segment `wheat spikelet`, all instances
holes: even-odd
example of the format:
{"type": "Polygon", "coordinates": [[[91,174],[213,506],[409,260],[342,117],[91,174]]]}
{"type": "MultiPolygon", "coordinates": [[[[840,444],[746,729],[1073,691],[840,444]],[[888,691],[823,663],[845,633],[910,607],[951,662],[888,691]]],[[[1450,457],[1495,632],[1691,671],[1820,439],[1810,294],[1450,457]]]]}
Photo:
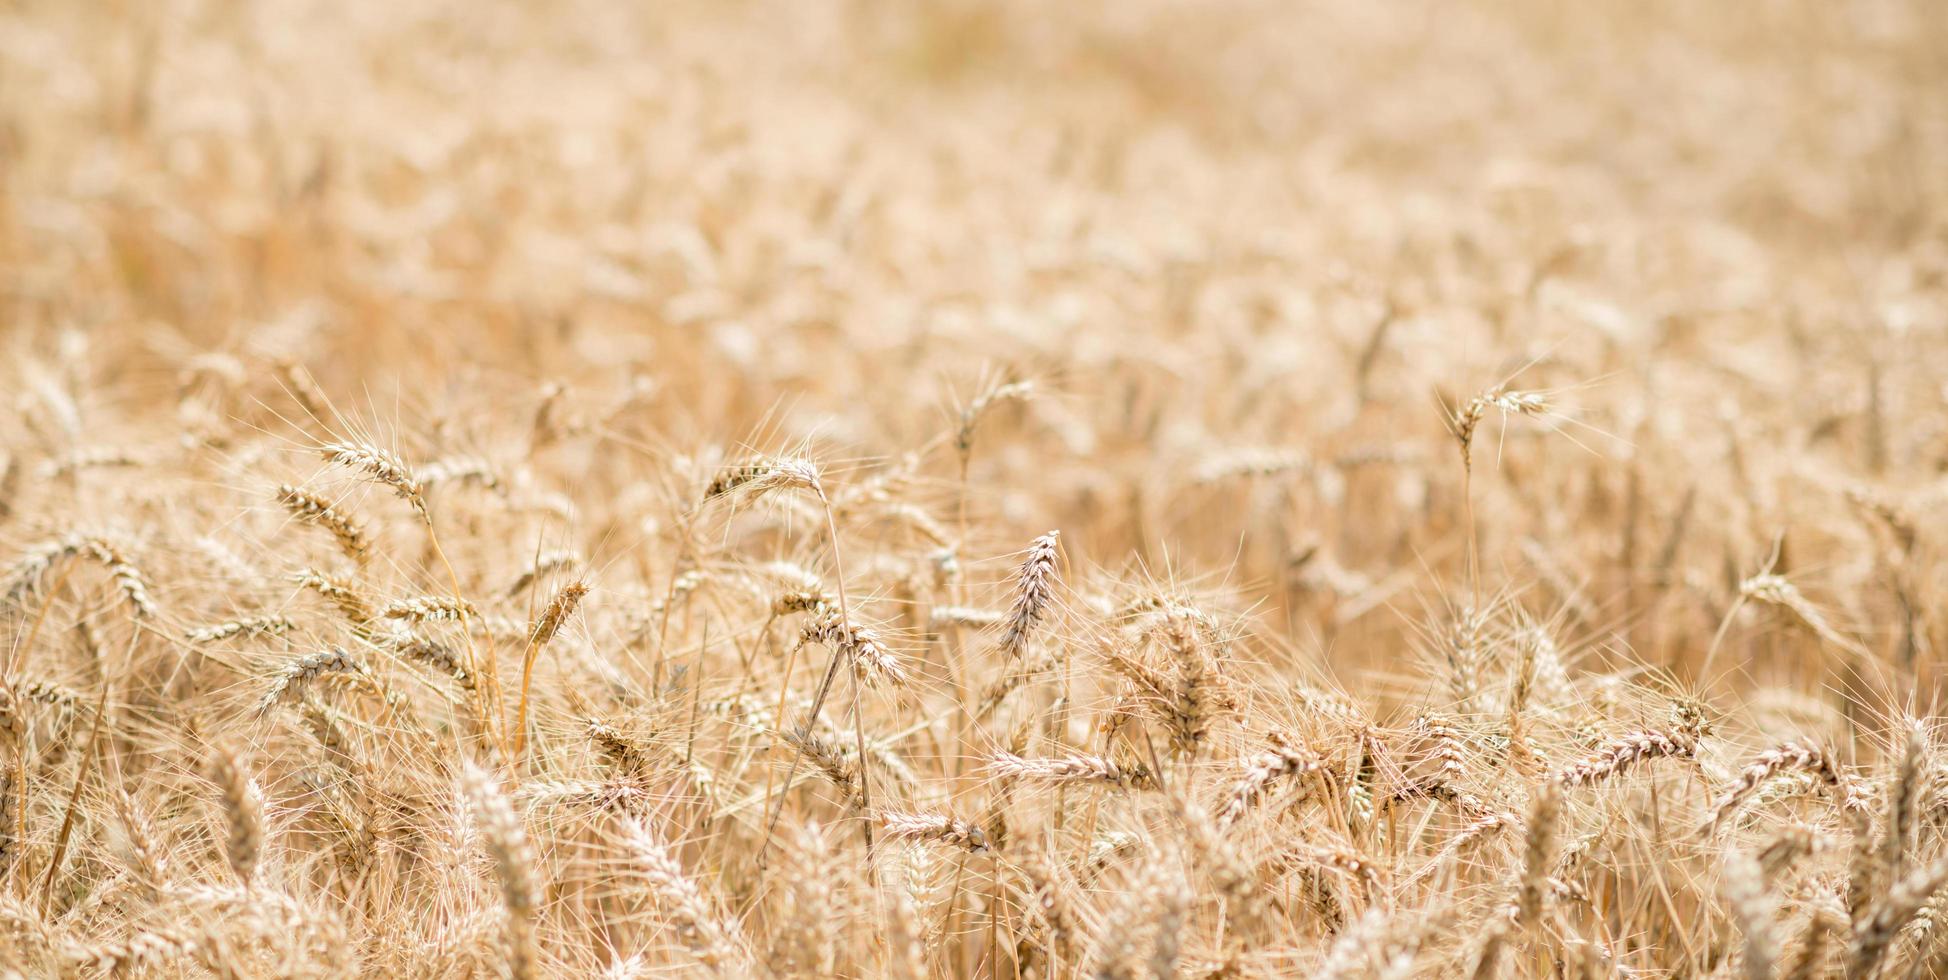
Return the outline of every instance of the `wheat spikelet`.
{"type": "Polygon", "coordinates": [[[1550,414],[1553,410],[1545,393],[1530,391],[1514,391],[1497,384],[1469,400],[1449,417],[1449,426],[1460,447],[1464,468],[1472,469],[1472,445],[1476,429],[1491,407],[1506,416],[1515,415],[1536,417],[1550,414]]]}
{"type": "Polygon", "coordinates": [[[211,773],[220,795],[228,829],[225,852],[232,872],[244,886],[249,887],[255,879],[261,861],[264,839],[264,804],[262,790],[244,769],[239,759],[230,750],[220,749],[212,756],[211,773]]]}
{"type": "Polygon", "coordinates": [[[0,465],[0,523],[12,517],[15,512],[23,468],[17,455],[8,453],[0,465]]]}
{"type": "Polygon", "coordinates": [[[844,621],[838,609],[827,608],[804,624],[801,635],[804,641],[825,644],[851,664],[861,681],[872,687],[887,685],[904,686],[909,682],[907,671],[874,630],[844,621]]]}
{"type": "Polygon", "coordinates": [[[83,471],[97,469],[130,468],[147,465],[151,461],[149,455],[140,451],[124,447],[106,446],[90,446],[75,449],[66,453],[58,459],[49,461],[38,468],[37,474],[41,480],[49,480],[71,477],[83,471]]]}
{"type": "Polygon", "coordinates": [[[281,484],[276,491],[276,499],[298,520],[324,529],[330,533],[346,556],[356,562],[363,563],[370,558],[371,542],[366,530],[322,496],[290,484],[281,484]]]}
{"type": "Polygon", "coordinates": [[[777,736],[788,744],[801,751],[839,792],[849,805],[860,802],[859,774],[855,755],[835,738],[802,730],[776,732],[777,736]]]}
{"type": "Polygon", "coordinates": [[[755,456],[744,461],[727,466],[720,470],[703,492],[703,496],[706,500],[724,496],[765,477],[772,469],[772,460],[765,456],[755,456]]]}
{"type": "Polygon", "coordinates": [[[34,679],[20,683],[16,693],[21,697],[33,702],[69,711],[76,711],[84,708],[84,696],[78,692],[57,683],[43,679],[34,679]]]}
{"type": "Polygon", "coordinates": [[[1263,870],[1273,877],[1304,867],[1324,869],[1358,881],[1368,886],[1378,885],[1383,875],[1382,868],[1348,847],[1299,843],[1285,847],[1264,862],[1263,870]]]}
{"type": "Polygon", "coordinates": [[[1006,625],[997,647],[1005,656],[1018,657],[1052,598],[1051,584],[1054,573],[1060,531],[1051,531],[1035,540],[1019,570],[1014,599],[1006,625]]]}
{"type": "Polygon", "coordinates": [[[1925,771],[1926,737],[1924,729],[1918,722],[1911,720],[1904,726],[1905,737],[1894,776],[1888,787],[1886,806],[1886,827],[1880,861],[1890,876],[1898,877],[1901,873],[1916,832],[1916,808],[1923,789],[1921,782],[1925,771]]]}
{"type": "Polygon", "coordinates": [[[365,663],[342,649],[333,648],[296,658],[286,663],[274,676],[273,681],[260,700],[258,707],[260,713],[269,711],[275,704],[295,702],[307,688],[322,677],[335,674],[349,674],[363,678],[371,673],[365,663]]]}
{"type": "Polygon", "coordinates": [[[294,574],[292,579],[299,587],[311,590],[330,603],[355,627],[362,627],[377,618],[377,611],[364,591],[354,581],[308,569],[294,574]]]}
{"type": "Polygon", "coordinates": [[[1759,863],[1745,855],[1730,855],[1723,863],[1724,874],[1722,888],[1727,902],[1744,938],[1742,969],[1748,980],[1770,980],[1780,953],[1771,916],[1771,907],[1759,863]]]}
{"type": "Polygon", "coordinates": [[[585,730],[588,737],[597,747],[613,768],[623,777],[640,780],[648,776],[655,767],[647,752],[615,728],[596,719],[590,718],[585,721],[585,730]]]}
{"type": "Polygon", "coordinates": [[[233,638],[261,636],[280,636],[297,629],[296,624],[283,616],[260,616],[232,620],[186,631],[184,635],[192,643],[211,643],[233,638]]]}
{"type": "Polygon", "coordinates": [[[1842,815],[1847,819],[1850,837],[1844,899],[1848,919],[1856,933],[1863,927],[1867,918],[1873,911],[1877,889],[1884,884],[1890,870],[1882,862],[1884,851],[1878,846],[1873,831],[1873,818],[1869,809],[1864,802],[1857,805],[1842,805],[1842,815]]]}
{"type": "MultiPolygon", "coordinates": [[[[126,864],[142,885],[154,892],[159,892],[167,880],[167,852],[161,844],[153,823],[139,807],[132,796],[125,790],[114,794],[113,798],[122,831],[122,852],[126,864]]],[[[0,812],[6,812],[11,808],[0,808],[0,812]]]]}
{"type": "Polygon", "coordinates": [[[18,604],[39,588],[42,579],[56,562],[66,558],[81,557],[94,561],[107,570],[136,620],[150,618],[156,614],[156,608],[148,593],[147,580],[142,571],[129,560],[122,546],[107,536],[77,532],[35,546],[26,552],[11,571],[6,595],[9,602],[18,604]]]}
{"type": "Polygon", "coordinates": [[[1293,689],[1292,694],[1296,707],[1302,711],[1330,721],[1346,732],[1357,736],[1371,730],[1372,724],[1359,707],[1335,692],[1324,691],[1301,685],[1293,689]]]}
{"type": "Polygon", "coordinates": [[[1033,381],[1013,381],[999,384],[985,391],[968,404],[960,413],[959,424],[955,434],[955,447],[964,461],[972,452],[975,431],[980,421],[995,404],[1010,400],[1027,400],[1037,392],[1033,381]]]}
{"type": "Polygon", "coordinates": [[[1480,802],[1462,788],[1467,778],[1466,747],[1452,719],[1439,713],[1423,712],[1415,720],[1415,727],[1433,741],[1433,757],[1438,764],[1437,770],[1433,775],[1410,782],[1394,791],[1388,802],[1404,802],[1411,799],[1429,797],[1456,804],[1470,811],[1483,809],[1480,802]]]}
{"type": "Polygon", "coordinates": [[[771,614],[776,617],[781,617],[801,613],[824,613],[830,602],[830,598],[821,592],[799,591],[786,591],[774,596],[771,605],[771,614]]]}
{"type": "Polygon", "coordinates": [[[1943,858],[1916,870],[1892,885],[1885,894],[1855,926],[1849,949],[1849,976],[1869,977],[1873,975],[1889,947],[1905,925],[1948,880],[1948,858],[1943,858]]]}
{"type": "Polygon", "coordinates": [[[1758,859],[1763,877],[1767,880],[1773,880],[1783,875],[1790,866],[1801,858],[1820,850],[1827,849],[1828,845],[1824,838],[1811,828],[1803,825],[1793,825],[1785,828],[1773,839],[1759,855],[1758,859]]]}
{"type": "Polygon", "coordinates": [[[1254,756],[1244,772],[1228,792],[1215,817],[1219,827],[1227,827],[1237,822],[1256,804],[1275,781],[1286,776],[1298,776],[1302,799],[1311,791],[1309,780],[1327,771],[1324,760],[1312,753],[1276,741],[1272,749],[1254,756]]]}
{"type": "Polygon", "coordinates": [[[826,584],[809,571],[785,561],[771,561],[750,576],[752,583],[771,598],[771,616],[791,616],[805,612],[820,612],[832,603],[832,594],[826,591],[826,584]]]}
{"type": "Polygon", "coordinates": [[[558,781],[539,780],[527,782],[510,795],[513,801],[530,807],[581,806],[597,810],[635,811],[646,808],[651,799],[650,794],[634,781],[608,781],[588,780],[558,781]]]}
{"type": "Polygon", "coordinates": [[[203,949],[204,939],[191,932],[168,927],[139,932],[120,942],[90,946],[70,946],[65,951],[65,958],[76,965],[87,966],[106,974],[118,974],[145,964],[157,963],[194,954],[203,949]]]}
{"type": "Polygon", "coordinates": [[[1787,980],[1819,980],[1829,975],[1827,966],[1832,934],[1845,931],[1847,918],[1844,910],[1828,898],[1815,900],[1802,934],[1794,945],[1795,952],[1783,976],[1787,980]]]}
{"type": "Polygon", "coordinates": [[[989,773],[1002,778],[1057,783],[1086,782],[1102,782],[1125,790],[1141,790],[1154,788],[1154,778],[1147,768],[1140,765],[1123,766],[1099,757],[1082,755],[1074,755],[1058,758],[1029,759],[1004,751],[995,755],[988,764],[989,773]]]}
{"type": "Polygon", "coordinates": [[[1154,937],[1149,966],[1151,975],[1157,977],[1176,977],[1184,941],[1183,933],[1193,897],[1190,885],[1181,873],[1174,870],[1172,862],[1159,862],[1149,886],[1152,894],[1154,937]]]}
{"type": "MultiPolygon", "coordinates": [[[[617,780],[638,785],[646,784],[658,768],[651,758],[649,749],[639,744],[613,727],[594,719],[587,719],[586,733],[615,773],[617,780]]],[[[718,779],[700,760],[692,758],[687,763],[680,759],[675,760],[705,803],[713,807],[719,805],[718,779]]]]}
{"type": "Polygon", "coordinates": [[[929,628],[936,632],[949,628],[962,629],[984,629],[999,625],[1007,619],[1007,614],[998,611],[965,606],[941,605],[929,609],[929,628]]]}
{"type": "Polygon", "coordinates": [[[686,601],[700,589],[711,581],[710,575],[702,570],[692,569],[679,574],[673,579],[667,597],[659,597],[649,605],[648,611],[651,616],[658,616],[686,601]]]}
{"type": "Polygon", "coordinates": [[[1948,893],[1937,890],[1935,894],[1926,900],[1915,913],[1909,923],[1901,932],[1898,941],[1906,951],[1906,959],[1916,967],[1933,962],[1940,954],[1941,921],[1948,913],[1948,893]]]}
{"type": "Polygon", "coordinates": [[[1868,652],[1859,642],[1839,632],[1791,581],[1777,574],[1765,573],[1747,579],[1740,583],[1739,590],[1742,597],[1786,610],[1812,633],[1837,649],[1857,657],[1867,656],[1868,652]]]}
{"type": "Polygon", "coordinates": [[[822,593],[828,591],[822,576],[805,566],[792,562],[779,560],[764,562],[750,569],[748,574],[756,588],[761,592],[776,587],[803,592],[822,593]]]}
{"type": "Polygon", "coordinates": [[[19,796],[24,790],[15,769],[11,766],[0,772],[0,876],[10,872],[19,853],[19,839],[23,828],[19,825],[18,814],[23,802],[19,796]]]}
{"type": "Polygon", "coordinates": [[[707,501],[736,494],[754,498],[785,489],[803,489],[822,499],[826,496],[820,471],[811,461],[801,457],[782,457],[761,455],[723,469],[704,490],[703,499],[707,501]]]}
{"type": "Polygon", "coordinates": [[[926,937],[923,922],[924,910],[914,896],[915,889],[905,885],[915,878],[922,863],[910,859],[904,863],[903,875],[891,870],[882,872],[878,890],[889,903],[887,939],[891,950],[890,975],[897,980],[925,980],[929,975],[926,937]]]}
{"type": "Polygon", "coordinates": [[[502,479],[494,464],[483,458],[475,456],[452,456],[437,459],[418,470],[416,475],[423,490],[449,485],[473,485],[488,491],[499,491],[503,489],[502,479]]]}
{"type": "Polygon", "coordinates": [[[384,648],[405,659],[424,664],[453,679],[464,691],[475,691],[475,680],[456,651],[451,647],[414,634],[407,633],[389,639],[383,644],[384,648]]]}
{"type": "Polygon", "coordinates": [[[329,400],[310,373],[296,361],[287,357],[279,357],[274,362],[275,372],[284,389],[311,419],[321,421],[329,417],[329,400]]]}
{"type": "Polygon", "coordinates": [[[637,820],[624,818],[617,825],[622,847],[633,869],[641,874],[645,884],[669,917],[679,939],[701,962],[711,966],[737,965],[742,958],[733,929],[712,912],[701,891],[670,852],[637,820]]]}
{"type": "Polygon", "coordinates": [[[880,817],[882,828],[889,838],[909,840],[938,842],[974,853],[985,852],[988,848],[987,834],[977,825],[945,815],[915,813],[881,812],[880,817]]]}
{"type": "Polygon", "coordinates": [[[1445,657],[1449,672],[1448,677],[1456,708],[1463,712],[1473,711],[1479,692],[1481,663],[1484,658],[1482,634],[1488,622],[1488,615],[1464,604],[1456,610],[1450,622],[1442,652],[1445,657]]]}
{"type": "Polygon", "coordinates": [[[1242,477],[1261,478],[1272,477],[1294,472],[1303,473],[1311,469],[1314,463],[1305,453],[1293,450],[1254,447],[1229,450],[1206,459],[1194,471],[1193,478],[1196,483],[1211,484],[1242,477]]]}
{"type": "Polygon", "coordinates": [[[1230,702],[1219,689],[1217,672],[1195,634],[1195,620],[1179,611],[1173,611],[1164,618],[1160,631],[1166,649],[1176,670],[1176,679],[1169,691],[1169,714],[1172,751],[1187,757],[1194,757],[1218,716],[1229,709],[1230,702]]]}
{"type": "Polygon", "coordinates": [[[1550,873],[1555,865],[1562,808],[1561,780],[1542,783],[1537,792],[1525,827],[1524,864],[1515,902],[1513,920],[1516,928],[1527,931],[1538,924],[1548,889],[1550,873]]]}
{"type": "Polygon", "coordinates": [[[396,495],[410,502],[422,518],[430,520],[423,484],[410,466],[392,452],[365,442],[347,442],[323,444],[318,450],[324,460],[362,473],[369,479],[392,488],[396,495]]]}
{"type": "Polygon", "coordinates": [[[149,598],[146,579],[140,570],[132,564],[117,544],[107,538],[95,537],[87,540],[83,551],[106,567],[137,619],[153,617],[157,609],[149,598]]]}
{"type": "Polygon", "coordinates": [[[584,582],[570,582],[557,592],[536,622],[528,641],[535,646],[545,645],[552,639],[571,616],[589,589],[584,582]]]}
{"type": "Polygon", "coordinates": [[[456,621],[478,615],[472,604],[453,596],[426,595],[410,597],[392,601],[384,607],[382,614],[385,618],[403,620],[414,623],[433,621],[456,621]]]}
{"type": "Polygon", "coordinates": [[[1156,905],[1155,898],[1165,859],[1153,854],[1152,859],[1143,869],[1140,876],[1107,910],[1094,956],[1096,976],[1105,980],[1137,980],[1145,975],[1145,964],[1139,959],[1141,941],[1149,925],[1147,912],[1156,905]]]}
{"type": "Polygon", "coordinates": [[[1607,742],[1594,753],[1583,760],[1561,770],[1554,775],[1554,780],[1566,787],[1588,786],[1622,774],[1640,763],[1659,758],[1693,759],[1697,751],[1697,735],[1682,730],[1670,731],[1645,729],[1626,733],[1607,742]]]}
{"type": "Polygon", "coordinates": [[[1713,816],[1706,828],[1706,833],[1715,833],[1736,810],[1770,779],[1783,772],[1794,771],[1810,773],[1829,789],[1837,791],[1841,784],[1840,771],[1826,752],[1817,747],[1798,742],[1788,742],[1762,753],[1741,771],[1734,785],[1717,799],[1712,806],[1713,816]]]}
{"type": "Polygon", "coordinates": [[[1855,485],[1844,488],[1843,493],[1848,502],[1872,518],[1891,535],[1898,551],[1904,555],[1912,553],[1921,534],[1910,510],[1896,501],[1868,486],[1855,485]]]}
{"type": "Polygon", "coordinates": [[[1388,917],[1384,909],[1376,907],[1368,910],[1352,927],[1342,931],[1327,951],[1316,975],[1321,980],[1341,980],[1346,977],[1358,975],[1369,967],[1376,951],[1375,947],[1388,923],[1388,917]]]}
{"type": "Polygon", "coordinates": [[[525,826],[510,805],[496,778],[488,771],[470,763],[463,769],[459,783],[494,869],[504,906],[508,972],[517,980],[525,980],[536,975],[533,935],[536,914],[537,886],[534,875],[535,861],[525,826]]]}
{"type": "Polygon", "coordinates": [[[1047,936],[1058,952],[1067,955],[1071,948],[1071,941],[1082,934],[1082,927],[1076,920],[1065,889],[1041,855],[1030,852],[1012,864],[1011,887],[1020,894],[1021,905],[1034,917],[1036,931],[1047,936]]]}

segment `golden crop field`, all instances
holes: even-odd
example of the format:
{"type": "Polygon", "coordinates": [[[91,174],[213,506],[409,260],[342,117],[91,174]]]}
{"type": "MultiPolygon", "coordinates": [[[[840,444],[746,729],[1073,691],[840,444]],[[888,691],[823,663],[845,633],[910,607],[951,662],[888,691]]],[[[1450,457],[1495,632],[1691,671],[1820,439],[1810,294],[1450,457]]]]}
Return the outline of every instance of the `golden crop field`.
{"type": "Polygon", "coordinates": [[[1937,0],[1401,0],[1395,2],[896,0],[0,0],[0,976],[974,978],[1915,978],[1948,976],[1948,677],[1948,10],[1937,0]]]}

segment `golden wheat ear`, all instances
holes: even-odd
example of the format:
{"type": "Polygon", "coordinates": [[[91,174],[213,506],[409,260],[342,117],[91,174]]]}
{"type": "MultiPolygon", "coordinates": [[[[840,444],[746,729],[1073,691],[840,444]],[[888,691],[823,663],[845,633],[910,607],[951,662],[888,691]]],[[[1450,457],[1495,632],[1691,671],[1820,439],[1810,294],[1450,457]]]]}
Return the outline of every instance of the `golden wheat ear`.
{"type": "Polygon", "coordinates": [[[503,905],[507,972],[517,980],[538,976],[534,935],[539,895],[536,860],[525,824],[512,806],[494,773],[469,762],[460,775],[459,788],[473,816],[483,846],[490,858],[503,905]]]}
{"type": "Polygon", "coordinates": [[[1060,531],[1050,531],[1033,541],[1018,573],[1013,603],[997,648],[1006,656],[1018,658],[1051,601],[1060,531]]]}

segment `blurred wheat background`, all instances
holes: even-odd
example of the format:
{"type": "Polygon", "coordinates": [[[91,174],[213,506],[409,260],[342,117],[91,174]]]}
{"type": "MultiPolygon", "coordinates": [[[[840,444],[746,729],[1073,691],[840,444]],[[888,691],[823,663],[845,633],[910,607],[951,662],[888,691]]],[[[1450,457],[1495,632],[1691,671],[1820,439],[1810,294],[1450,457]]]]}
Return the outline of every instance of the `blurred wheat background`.
{"type": "Polygon", "coordinates": [[[0,968],[6,976],[1449,977],[1948,977],[1948,746],[1940,718],[1948,503],[1948,10],[1930,0],[1487,2],[508,2],[0,1],[0,765],[0,968]]]}

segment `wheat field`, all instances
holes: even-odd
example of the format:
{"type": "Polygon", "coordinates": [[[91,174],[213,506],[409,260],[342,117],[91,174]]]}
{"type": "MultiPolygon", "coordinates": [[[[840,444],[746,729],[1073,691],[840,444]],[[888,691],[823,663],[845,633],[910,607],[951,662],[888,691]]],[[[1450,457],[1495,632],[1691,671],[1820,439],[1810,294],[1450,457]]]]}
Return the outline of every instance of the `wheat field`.
{"type": "Polygon", "coordinates": [[[1940,722],[1948,574],[1948,13],[1934,0],[1268,2],[397,0],[4,0],[0,22],[0,976],[13,977],[1774,978],[1948,977],[1948,729],[1940,722]]]}

